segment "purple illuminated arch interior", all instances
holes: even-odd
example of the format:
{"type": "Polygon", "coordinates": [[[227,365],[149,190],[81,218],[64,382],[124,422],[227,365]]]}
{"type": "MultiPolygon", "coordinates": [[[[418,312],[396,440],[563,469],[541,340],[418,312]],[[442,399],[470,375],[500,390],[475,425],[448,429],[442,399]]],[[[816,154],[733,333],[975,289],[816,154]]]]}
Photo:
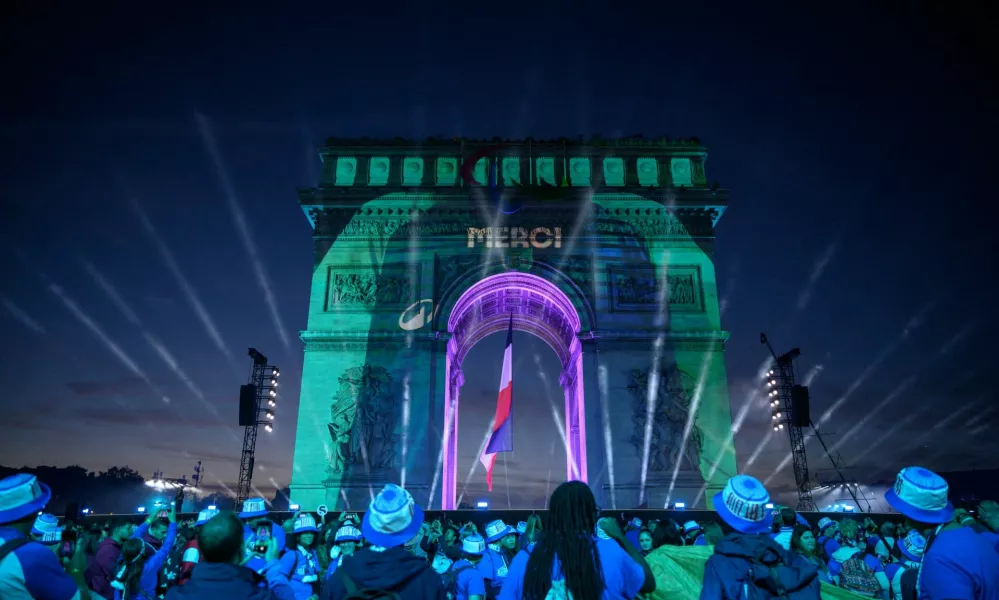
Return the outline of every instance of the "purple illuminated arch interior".
{"type": "Polygon", "coordinates": [[[443,457],[442,505],[445,510],[455,508],[459,389],[464,382],[462,363],[469,350],[484,337],[507,328],[512,315],[514,329],[530,333],[545,341],[556,353],[563,367],[559,380],[565,394],[565,416],[563,422],[566,437],[567,479],[587,481],[581,344],[577,336],[581,328],[579,315],[568,297],[551,282],[532,274],[512,272],[490,276],[471,286],[456,302],[449,316],[445,396],[445,422],[450,425],[446,428],[443,457]]]}

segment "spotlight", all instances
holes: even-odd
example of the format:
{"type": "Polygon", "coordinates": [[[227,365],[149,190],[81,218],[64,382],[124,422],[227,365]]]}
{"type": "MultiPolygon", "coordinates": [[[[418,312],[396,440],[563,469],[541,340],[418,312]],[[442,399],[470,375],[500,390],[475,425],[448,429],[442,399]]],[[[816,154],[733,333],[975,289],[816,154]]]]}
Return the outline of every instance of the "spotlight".
{"type": "Polygon", "coordinates": [[[774,504],[772,503],[767,503],[766,502],[765,507],[767,510],[771,510],[774,508],[774,504]]]}
{"type": "Polygon", "coordinates": [[[683,502],[679,502],[679,501],[674,503],[674,509],[680,511],[684,511],[685,509],[685,503],[683,502]]]}
{"type": "Polygon", "coordinates": [[[293,511],[297,511],[300,510],[300,504],[294,503],[293,504],[289,504],[289,510],[293,511]]]}
{"type": "Polygon", "coordinates": [[[275,378],[280,376],[280,371],[279,369],[275,367],[273,370],[272,377],[274,377],[275,378]]]}
{"type": "MultiPolygon", "coordinates": [[[[145,513],[145,507],[141,506],[137,508],[137,512],[140,513],[145,513]]],[[[40,512],[39,514],[41,514],[40,512]]]]}
{"type": "Polygon", "coordinates": [[[779,423],[781,424],[778,424],[778,429],[782,430],[784,426],[783,423],[779,423]]]}
{"type": "Polygon", "coordinates": [[[81,510],[82,514],[87,515],[90,513],[90,509],[89,508],[85,508],[81,510]]]}
{"type": "Polygon", "coordinates": [[[490,504],[486,501],[481,501],[477,502],[477,508],[482,509],[487,509],[489,505],[490,504]]]}
{"type": "Polygon", "coordinates": [[[276,379],[272,378],[270,381],[270,386],[273,387],[277,387],[278,384],[276,379]]]}
{"type": "Polygon", "coordinates": [[[268,401],[268,405],[271,407],[275,407],[276,406],[276,402],[272,399],[268,401]]]}
{"type": "Polygon", "coordinates": [[[272,390],[269,391],[269,395],[272,397],[275,397],[276,395],[276,391],[272,389],[272,390]]]}
{"type": "Polygon", "coordinates": [[[208,510],[217,510],[217,506],[215,505],[209,505],[208,508],[208,510]]]}
{"type": "Polygon", "coordinates": [[[273,429],[271,425],[270,424],[266,424],[264,427],[265,431],[269,433],[273,431],[273,429]]]}
{"type": "Polygon", "coordinates": [[[267,419],[272,420],[275,418],[275,414],[272,411],[268,410],[267,410],[265,414],[267,419]]]}

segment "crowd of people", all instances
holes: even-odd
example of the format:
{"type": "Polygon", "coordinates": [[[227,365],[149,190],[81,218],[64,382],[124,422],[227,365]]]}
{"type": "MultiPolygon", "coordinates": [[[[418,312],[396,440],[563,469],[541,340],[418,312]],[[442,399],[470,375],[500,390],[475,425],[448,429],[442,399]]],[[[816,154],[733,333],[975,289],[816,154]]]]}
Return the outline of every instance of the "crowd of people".
{"type": "Polygon", "coordinates": [[[123,518],[95,524],[72,535],[56,516],[43,512],[52,492],[32,475],[23,473],[0,480],[0,600],[71,600],[75,599],[138,600],[278,599],[283,600],[494,600],[577,600],[657,598],[657,590],[672,589],[670,562],[681,556],[703,557],[693,578],[696,588],[672,596],[718,600],[851,598],[860,597],[899,600],[999,600],[999,505],[984,501],[974,511],[953,509],[946,483],[939,475],[917,466],[903,469],[885,499],[901,518],[880,525],[847,517],[838,522],[826,517],[813,524],[791,509],[769,510],[770,496],[761,481],[738,474],[713,498],[718,522],[630,521],[602,517],[591,490],[582,482],[564,482],[551,494],[547,516],[512,525],[493,519],[480,532],[476,524],[429,521],[407,491],[390,483],[375,496],[362,516],[343,512],[339,516],[298,513],[288,520],[276,519],[261,498],[245,500],[239,513],[203,510],[194,522],[180,523],[174,510],[154,512],[138,527],[123,518]]]}

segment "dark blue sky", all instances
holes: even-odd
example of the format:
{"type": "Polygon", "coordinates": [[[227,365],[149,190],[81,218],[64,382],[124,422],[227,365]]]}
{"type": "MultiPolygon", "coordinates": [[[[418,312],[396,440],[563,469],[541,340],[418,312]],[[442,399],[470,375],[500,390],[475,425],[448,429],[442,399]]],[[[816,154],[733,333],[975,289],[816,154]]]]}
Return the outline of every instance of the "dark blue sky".
{"type": "MultiPolygon", "coordinates": [[[[858,477],[920,461],[938,470],[998,466],[999,441],[984,430],[999,423],[990,341],[995,334],[997,240],[990,220],[997,96],[983,16],[959,4],[941,13],[837,4],[835,12],[634,5],[464,5],[397,6],[290,8],[282,15],[116,13],[107,19],[69,13],[17,15],[4,23],[2,214],[0,225],[9,273],[0,284],[0,374],[5,382],[0,464],[81,464],[96,469],[125,462],[149,475],[155,467],[180,476],[202,457],[213,481],[236,481],[241,431],[234,427],[236,392],[247,372],[246,346],[256,346],[284,368],[284,401],[275,434],[260,437],[256,483],[263,488],[285,485],[290,478],[301,351],[296,332],[305,328],[312,256],[310,229],[296,202],[295,187],[315,185],[319,163],[314,148],[327,136],[572,137],[581,134],[698,136],[710,148],[707,177],[732,190],[730,208],[720,223],[715,253],[726,328],[732,331],[727,357],[734,416],[741,412],[764,353],[757,336],[764,329],[780,349],[800,346],[802,375],[812,370],[813,420],[837,406],[825,427],[858,477]],[[229,205],[224,179],[230,183],[273,291],[278,319],[272,317],[229,205]],[[906,387],[878,411],[873,408],[901,385],[906,387]]],[[[768,411],[752,403],[736,438],[741,466],[766,479],[788,454],[785,435],[766,442],[768,411]]],[[[472,352],[483,353],[482,373],[468,373],[461,416],[485,426],[493,409],[502,336],[492,336],[472,352]]],[[[517,389],[543,390],[534,353],[557,378],[554,353],[527,335],[517,335],[517,389]]],[[[564,451],[545,442],[532,450],[530,466],[513,459],[533,486],[523,501],[542,496],[547,471],[564,472],[564,451]]],[[[539,422],[539,440],[556,436],[546,399],[518,394],[519,419],[539,422]]],[[[464,436],[459,472],[467,473],[478,441],[464,436]]],[[[828,469],[828,461],[810,444],[812,470],[828,469]]],[[[789,466],[771,480],[775,490],[792,480],[789,466]]],[[[503,478],[493,503],[505,504],[503,478]]]]}

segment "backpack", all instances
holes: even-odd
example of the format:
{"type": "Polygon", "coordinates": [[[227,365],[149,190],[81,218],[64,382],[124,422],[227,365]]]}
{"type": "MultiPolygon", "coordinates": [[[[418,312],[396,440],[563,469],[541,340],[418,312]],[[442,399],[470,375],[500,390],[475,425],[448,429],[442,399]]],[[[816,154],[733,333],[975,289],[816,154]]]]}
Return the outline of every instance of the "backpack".
{"type": "Polygon", "coordinates": [[[747,572],[747,576],[743,584],[745,599],[750,600],[778,598],[784,599],[788,598],[788,592],[779,581],[778,569],[785,564],[783,555],[774,552],[774,548],[764,545],[750,561],[751,565],[747,572]],[[769,574],[766,578],[760,579],[755,576],[755,567],[759,565],[767,569],[769,574]],[[776,563],[765,561],[764,556],[777,554],[778,559],[776,563]]]}
{"type": "Polygon", "coordinates": [[[463,566],[457,569],[452,568],[445,572],[442,578],[444,585],[446,591],[449,599],[452,600],[457,597],[459,575],[461,573],[475,568],[469,565],[467,566],[463,566]]]}
{"type": "Polygon", "coordinates": [[[369,588],[359,589],[350,577],[346,575],[345,570],[341,569],[337,569],[334,574],[335,577],[339,577],[345,588],[346,595],[342,600],[401,600],[401,596],[396,592],[388,590],[369,588]]]}
{"type": "Polygon", "coordinates": [[[881,586],[872,570],[865,562],[863,553],[858,553],[843,562],[839,576],[840,587],[870,597],[880,594],[881,586]]]}

